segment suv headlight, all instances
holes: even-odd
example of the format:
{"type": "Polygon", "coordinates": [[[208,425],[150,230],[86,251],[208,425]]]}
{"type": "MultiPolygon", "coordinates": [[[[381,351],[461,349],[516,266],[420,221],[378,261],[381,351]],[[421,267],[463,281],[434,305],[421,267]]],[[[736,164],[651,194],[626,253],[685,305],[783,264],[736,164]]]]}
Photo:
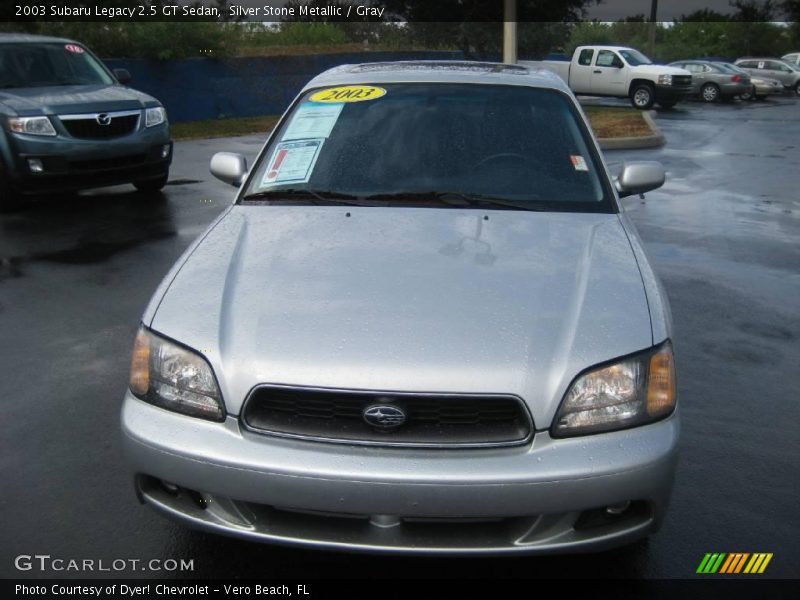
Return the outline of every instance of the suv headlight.
{"type": "Polygon", "coordinates": [[[642,425],[662,419],[674,412],[676,402],[676,384],[673,351],[670,343],[666,342],[660,346],[604,366],[593,368],[575,379],[565,395],[551,430],[552,437],[564,437],[611,431],[642,425]]]}
{"type": "Polygon", "coordinates": [[[153,107],[145,109],[145,126],[150,127],[158,125],[164,123],[166,120],[166,112],[163,107],[159,106],[160,107],[153,107]]]}
{"type": "Polygon", "coordinates": [[[224,420],[225,415],[218,385],[211,367],[205,359],[197,353],[156,335],[145,328],[140,326],[135,339],[129,386],[132,393],[139,398],[155,405],[184,414],[216,421],[224,420]]]}
{"type": "Polygon", "coordinates": [[[664,75],[659,75],[658,78],[658,83],[661,85],[668,85],[666,86],[672,85],[672,76],[671,74],[668,74],[664,75]]]}
{"type": "Polygon", "coordinates": [[[57,136],[57,133],[50,120],[47,116],[38,116],[36,117],[30,117],[8,118],[10,132],[34,135],[57,136]]]}

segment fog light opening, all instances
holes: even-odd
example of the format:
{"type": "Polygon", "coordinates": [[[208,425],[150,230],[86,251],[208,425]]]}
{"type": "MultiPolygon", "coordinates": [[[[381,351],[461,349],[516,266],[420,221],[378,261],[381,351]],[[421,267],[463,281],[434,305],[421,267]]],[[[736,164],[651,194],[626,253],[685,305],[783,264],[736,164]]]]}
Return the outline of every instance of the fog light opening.
{"type": "Polygon", "coordinates": [[[161,159],[165,159],[169,156],[170,152],[170,146],[171,145],[167,144],[162,146],[161,151],[161,159]]]}
{"type": "Polygon", "coordinates": [[[628,510],[631,504],[630,500],[616,504],[607,506],[605,510],[608,515],[617,516],[621,515],[628,510]]]}
{"type": "Polygon", "coordinates": [[[31,173],[44,173],[44,168],[42,160],[37,158],[28,158],[27,161],[29,169],[31,173]]]}

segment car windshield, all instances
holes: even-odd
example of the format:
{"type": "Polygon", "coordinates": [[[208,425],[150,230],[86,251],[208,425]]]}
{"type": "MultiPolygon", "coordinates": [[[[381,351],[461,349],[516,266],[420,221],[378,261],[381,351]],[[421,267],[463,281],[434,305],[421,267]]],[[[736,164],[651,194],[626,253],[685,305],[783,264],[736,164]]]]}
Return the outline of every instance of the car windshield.
{"type": "Polygon", "coordinates": [[[103,67],[82,46],[72,43],[52,43],[36,44],[23,43],[19,44],[0,44],[0,88],[17,88],[96,84],[111,85],[114,81],[103,67]]]}
{"type": "Polygon", "coordinates": [[[652,64],[651,60],[639,51],[632,49],[624,49],[619,51],[619,52],[630,66],[636,66],[648,64],[652,64]]]}
{"type": "Polygon", "coordinates": [[[344,86],[311,90],[302,96],[271,139],[260,158],[241,201],[297,201],[315,203],[337,202],[376,205],[412,205],[605,212],[612,211],[603,169],[581,117],[568,97],[557,91],[523,86],[428,83],[393,84],[377,86],[344,86]],[[359,94],[368,98],[355,101],[359,94]]]}

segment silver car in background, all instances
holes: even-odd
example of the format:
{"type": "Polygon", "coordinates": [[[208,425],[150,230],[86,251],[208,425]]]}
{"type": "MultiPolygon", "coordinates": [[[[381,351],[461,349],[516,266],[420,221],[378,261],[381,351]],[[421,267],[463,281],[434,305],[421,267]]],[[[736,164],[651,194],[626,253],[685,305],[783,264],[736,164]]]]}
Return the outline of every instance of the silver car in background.
{"type": "Polygon", "coordinates": [[[786,90],[791,91],[800,96],[800,67],[791,64],[778,59],[764,58],[743,58],[735,61],[735,65],[749,73],[752,76],[777,80],[781,82],[786,90]]]}
{"type": "Polygon", "coordinates": [[[637,540],[656,530],[664,519],[673,483],[679,432],[671,320],[666,298],[619,198],[660,187],[665,174],[658,162],[629,163],[612,179],[577,100],[560,78],[546,71],[493,63],[423,62],[346,65],[324,72],[307,84],[276,127],[250,170],[241,154],[215,154],[210,167],[215,176],[240,188],[235,202],[191,245],[154,294],[136,335],[130,379],[121,414],[125,450],[140,501],[189,526],[251,540],[347,550],[412,553],[533,553],[603,549],[637,540]]]}
{"type": "Polygon", "coordinates": [[[699,60],[679,60],[668,65],[688,70],[692,75],[693,93],[706,102],[715,102],[721,100],[728,100],[748,93],[751,89],[750,76],[746,73],[732,71],[722,63],[699,60]]]}

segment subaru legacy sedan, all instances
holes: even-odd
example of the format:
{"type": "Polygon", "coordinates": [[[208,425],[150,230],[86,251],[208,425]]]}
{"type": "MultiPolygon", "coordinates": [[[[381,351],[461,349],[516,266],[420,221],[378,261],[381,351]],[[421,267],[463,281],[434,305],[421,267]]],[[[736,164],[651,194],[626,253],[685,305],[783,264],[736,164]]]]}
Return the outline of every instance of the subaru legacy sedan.
{"type": "Polygon", "coordinates": [[[172,145],[164,107],[153,97],[128,87],[130,75],[124,68],[111,71],[82,44],[73,40],[21,34],[0,34],[0,209],[14,205],[25,195],[57,192],[128,183],[147,193],[157,192],[166,184],[172,155],[172,145]]]}
{"type": "Polygon", "coordinates": [[[210,161],[213,174],[240,189],[235,201],[185,252],[153,296],[135,336],[131,375],[121,414],[125,450],[141,502],[186,525],[250,540],[369,552],[432,553],[531,553],[595,550],[632,542],[655,531],[663,521],[673,482],[679,427],[668,302],[619,199],[660,187],[665,173],[657,162],[628,163],[612,178],[576,99],[556,74],[489,62],[351,64],[327,71],[307,84],[273,131],[251,169],[241,155],[220,153],[210,161]]]}

